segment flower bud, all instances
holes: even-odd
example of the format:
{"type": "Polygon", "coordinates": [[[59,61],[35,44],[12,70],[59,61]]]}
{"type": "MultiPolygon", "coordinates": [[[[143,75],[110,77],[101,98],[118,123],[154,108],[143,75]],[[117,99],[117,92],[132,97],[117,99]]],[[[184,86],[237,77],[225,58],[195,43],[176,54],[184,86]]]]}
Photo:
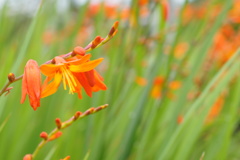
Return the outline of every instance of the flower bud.
{"type": "Polygon", "coordinates": [[[80,47],[75,47],[72,53],[72,56],[79,55],[84,56],[86,52],[86,50],[84,48],[80,47]]]}
{"type": "Polygon", "coordinates": [[[15,79],[15,75],[13,73],[9,73],[8,76],[8,78],[9,82],[13,82],[15,79]]]}
{"type": "Polygon", "coordinates": [[[92,114],[95,110],[95,108],[93,107],[91,108],[90,108],[85,112],[83,113],[86,115],[92,114]]]}
{"type": "Polygon", "coordinates": [[[79,117],[82,113],[79,111],[77,111],[74,116],[74,120],[78,119],[79,117]]]}
{"type": "Polygon", "coordinates": [[[58,129],[61,129],[62,125],[61,121],[58,117],[57,119],[56,117],[55,122],[58,129]]]}
{"type": "Polygon", "coordinates": [[[95,46],[97,46],[101,43],[102,39],[100,36],[97,36],[92,42],[91,48],[93,49],[97,47],[95,46]]]}
{"type": "Polygon", "coordinates": [[[45,132],[41,132],[40,135],[40,137],[44,139],[45,140],[49,139],[48,138],[48,134],[45,132]]]}
{"type": "Polygon", "coordinates": [[[117,30],[119,23],[117,20],[113,25],[108,35],[111,37],[115,35],[116,34],[118,30],[117,30]]]}

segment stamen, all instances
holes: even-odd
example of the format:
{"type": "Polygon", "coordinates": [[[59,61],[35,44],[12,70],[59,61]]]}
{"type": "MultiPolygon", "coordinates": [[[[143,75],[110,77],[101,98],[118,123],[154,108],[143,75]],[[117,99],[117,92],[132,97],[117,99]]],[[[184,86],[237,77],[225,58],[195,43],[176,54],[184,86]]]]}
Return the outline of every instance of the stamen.
{"type": "Polygon", "coordinates": [[[64,66],[61,68],[62,72],[64,79],[63,77],[64,88],[66,91],[66,83],[69,87],[69,94],[73,94],[75,92],[75,88],[77,85],[76,81],[74,77],[70,71],[65,67],[67,66],[64,66]]]}

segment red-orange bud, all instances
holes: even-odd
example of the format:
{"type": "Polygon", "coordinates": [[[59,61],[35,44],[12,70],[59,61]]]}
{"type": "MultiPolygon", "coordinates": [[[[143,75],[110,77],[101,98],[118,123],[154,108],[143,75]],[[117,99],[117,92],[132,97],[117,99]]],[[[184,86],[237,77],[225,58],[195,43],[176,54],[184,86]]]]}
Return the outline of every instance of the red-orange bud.
{"type": "Polygon", "coordinates": [[[88,115],[94,112],[95,108],[93,107],[89,109],[83,114],[88,115]]]}
{"type": "Polygon", "coordinates": [[[76,54],[74,55],[79,55],[84,56],[86,52],[87,51],[83,48],[78,46],[79,47],[75,47],[72,53],[74,54],[72,55],[76,54]]]}
{"type": "Polygon", "coordinates": [[[41,89],[41,75],[40,70],[36,61],[32,60],[29,60],[26,65],[25,68],[22,81],[22,95],[21,102],[22,104],[25,100],[27,94],[28,95],[30,103],[33,109],[36,110],[38,106],[39,107],[40,107],[41,89]]]}
{"type": "Polygon", "coordinates": [[[116,21],[113,26],[116,30],[117,29],[119,24],[119,23],[120,22],[116,21]]]}
{"type": "Polygon", "coordinates": [[[32,155],[30,154],[28,154],[24,156],[23,160],[32,160],[32,155]]]}
{"type": "Polygon", "coordinates": [[[40,135],[40,137],[46,140],[48,139],[48,134],[45,132],[41,132],[40,135]]]}
{"type": "Polygon", "coordinates": [[[108,105],[109,104],[105,104],[105,105],[100,106],[96,108],[95,109],[94,111],[96,112],[106,108],[108,105]]]}
{"type": "Polygon", "coordinates": [[[13,82],[15,79],[15,75],[13,73],[9,73],[8,76],[8,78],[9,82],[13,82]]]}
{"type": "Polygon", "coordinates": [[[57,119],[56,117],[55,122],[58,129],[61,129],[62,125],[61,121],[58,117],[57,119]]]}
{"type": "Polygon", "coordinates": [[[79,117],[82,113],[79,111],[77,111],[74,116],[74,120],[78,119],[79,117]]]}
{"type": "Polygon", "coordinates": [[[97,45],[101,43],[102,38],[99,36],[97,36],[92,42],[91,48],[94,49],[97,45]]]}
{"type": "Polygon", "coordinates": [[[110,37],[115,35],[117,32],[117,30],[119,23],[117,20],[113,25],[108,35],[110,36],[110,37]]]}

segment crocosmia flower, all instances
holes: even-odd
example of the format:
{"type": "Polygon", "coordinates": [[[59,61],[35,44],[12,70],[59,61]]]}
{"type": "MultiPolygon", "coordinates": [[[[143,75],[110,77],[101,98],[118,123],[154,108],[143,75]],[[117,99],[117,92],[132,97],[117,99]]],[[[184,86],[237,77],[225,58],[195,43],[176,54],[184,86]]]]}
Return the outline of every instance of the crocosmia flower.
{"type": "Polygon", "coordinates": [[[27,94],[29,98],[30,104],[35,111],[40,105],[41,91],[41,76],[39,68],[37,62],[33,60],[29,60],[26,65],[25,68],[22,81],[22,93],[21,102],[22,104],[25,100],[27,94]]]}
{"type": "Polygon", "coordinates": [[[69,94],[78,93],[78,98],[82,98],[81,91],[82,87],[84,88],[89,96],[91,96],[91,91],[97,91],[101,89],[101,85],[103,85],[102,80],[102,79],[98,74],[97,72],[93,70],[103,59],[104,58],[100,58],[96,60],[91,61],[89,60],[91,56],[90,54],[86,54],[80,58],[70,59],[71,60],[66,60],[61,57],[55,57],[54,60],[54,64],[44,64],[40,66],[40,69],[43,74],[47,77],[42,87],[42,92],[41,96],[42,98],[50,95],[56,92],[61,82],[63,82],[63,86],[65,90],[69,87],[69,94]]]}

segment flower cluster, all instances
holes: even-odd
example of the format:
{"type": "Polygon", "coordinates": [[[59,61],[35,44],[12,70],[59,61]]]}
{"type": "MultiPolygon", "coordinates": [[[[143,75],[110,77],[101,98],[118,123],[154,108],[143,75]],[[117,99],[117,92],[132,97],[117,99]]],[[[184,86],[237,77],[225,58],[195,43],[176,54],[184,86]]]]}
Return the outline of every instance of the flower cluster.
{"type": "Polygon", "coordinates": [[[62,55],[56,57],[39,66],[35,60],[30,59],[27,63],[25,67],[23,75],[19,77],[15,78],[15,74],[11,73],[7,76],[9,81],[3,88],[0,92],[0,96],[5,92],[9,93],[12,87],[8,87],[10,84],[18,80],[22,79],[22,91],[21,104],[25,101],[27,95],[28,95],[31,107],[35,110],[40,106],[40,99],[54,94],[62,83],[65,90],[69,89],[69,94],[77,93],[79,98],[82,99],[82,90],[84,89],[87,95],[91,97],[92,96],[92,92],[96,92],[102,90],[106,90],[107,88],[103,81],[103,79],[99,73],[94,69],[103,61],[103,57],[95,60],[90,60],[91,54],[86,53],[104,44],[110,40],[117,32],[118,22],[115,22],[110,30],[108,35],[104,38],[98,36],[84,48],[80,47],[75,47],[72,52],[62,55]],[[47,77],[42,84],[42,80],[41,74],[47,77]]]}
{"type": "Polygon", "coordinates": [[[65,59],[60,56],[58,56],[53,59],[51,64],[44,64],[39,67],[36,61],[32,60],[28,61],[25,68],[22,81],[22,94],[21,103],[23,103],[25,99],[26,95],[28,95],[32,108],[35,110],[40,106],[40,99],[46,97],[55,93],[62,82],[65,90],[69,88],[69,94],[77,93],[79,98],[83,98],[82,97],[81,91],[83,87],[88,96],[92,96],[92,92],[95,92],[101,90],[106,90],[107,88],[103,82],[103,78],[99,74],[94,68],[99,65],[103,59],[101,58],[94,60],[90,61],[91,54],[82,53],[70,58],[65,59]],[[41,82],[41,73],[46,76],[46,78],[43,84],[41,82]]]}

